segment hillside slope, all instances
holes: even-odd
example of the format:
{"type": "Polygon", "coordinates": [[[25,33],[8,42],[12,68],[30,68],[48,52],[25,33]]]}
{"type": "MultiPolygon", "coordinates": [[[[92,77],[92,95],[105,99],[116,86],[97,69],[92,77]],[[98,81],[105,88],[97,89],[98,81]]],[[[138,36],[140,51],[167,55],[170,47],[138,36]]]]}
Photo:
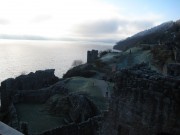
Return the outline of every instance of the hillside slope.
{"type": "Polygon", "coordinates": [[[133,36],[126,39],[118,42],[114,47],[114,49],[120,50],[124,51],[132,47],[138,46],[143,44],[147,44],[154,45],[165,43],[174,42],[176,48],[180,48],[180,20],[179,20],[175,22],[171,21],[164,23],[160,25],[144,31],[138,33],[134,35],[133,36]]]}

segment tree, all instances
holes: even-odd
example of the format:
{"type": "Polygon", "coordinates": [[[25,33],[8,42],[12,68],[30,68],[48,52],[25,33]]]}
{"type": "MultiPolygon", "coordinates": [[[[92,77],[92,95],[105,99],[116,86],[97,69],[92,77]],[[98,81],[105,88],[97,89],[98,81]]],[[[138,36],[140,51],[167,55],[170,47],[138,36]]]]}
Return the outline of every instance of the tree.
{"type": "Polygon", "coordinates": [[[72,67],[75,67],[83,64],[83,61],[81,60],[74,60],[72,64],[72,67]]]}
{"type": "Polygon", "coordinates": [[[102,51],[99,52],[99,56],[100,58],[107,54],[112,52],[112,50],[110,49],[106,49],[108,50],[102,51]]]}

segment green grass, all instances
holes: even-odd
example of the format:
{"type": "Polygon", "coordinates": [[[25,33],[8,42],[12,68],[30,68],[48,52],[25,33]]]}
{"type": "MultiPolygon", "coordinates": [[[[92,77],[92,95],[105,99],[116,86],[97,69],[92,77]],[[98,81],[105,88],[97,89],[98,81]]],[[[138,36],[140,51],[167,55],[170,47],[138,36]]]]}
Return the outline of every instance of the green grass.
{"type": "MultiPolygon", "coordinates": [[[[107,83],[102,80],[99,80],[91,78],[75,77],[70,78],[66,83],[66,87],[71,91],[69,92],[76,93],[82,93],[86,95],[89,99],[95,103],[100,110],[106,110],[108,106],[107,105],[108,100],[105,97],[106,86],[103,86],[107,83]],[[102,85],[99,85],[99,83],[102,83],[102,85]]],[[[109,91],[113,90],[112,89],[112,85],[110,83],[109,87],[109,91]]]]}
{"type": "MultiPolygon", "coordinates": [[[[29,126],[29,131],[31,134],[34,133],[38,133],[43,131],[46,130],[57,127],[65,123],[64,122],[63,119],[65,118],[62,116],[57,117],[52,115],[47,112],[45,108],[46,106],[43,104],[17,104],[15,106],[17,110],[18,116],[21,122],[22,121],[27,122],[29,126]]],[[[76,93],[85,94],[89,99],[95,103],[100,110],[106,110],[108,106],[108,102],[107,98],[103,97],[105,96],[104,93],[106,90],[106,82],[104,82],[104,81],[91,78],[75,77],[68,79],[65,81],[66,85],[66,87],[68,87],[70,91],[70,93],[76,93]]],[[[55,100],[61,96],[59,95],[53,97],[54,99],[52,100],[55,100]]],[[[113,88],[109,88],[110,90],[113,88]]],[[[112,87],[111,84],[110,87],[112,87]]]]}
{"type": "Polygon", "coordinates": [[[29,131],[32,135],[32,133],[37,133],[53,128],[57,127],[63,124],[63,117],[55,117],[51,115],[47,112],[44,109],[44,105],[42,104],[17,104],[16,107],[18,115],[18,116],[21,122],[22,121],[27,122],[29,127],[29,131]]]}
{"type": "Polygon", "coordinates": [[[88,94],[92,96],[101,97],[103,96],[103,94],[101,90],[100,90],[98,86],[96,86],[95,81],[95,79],[92,79],[80,77],[75,77],[71,78],[66,85],[69,88],[70,92],[83,92],[88,94]],[[94,86],[93,84],[94,82],[94,86]]]}

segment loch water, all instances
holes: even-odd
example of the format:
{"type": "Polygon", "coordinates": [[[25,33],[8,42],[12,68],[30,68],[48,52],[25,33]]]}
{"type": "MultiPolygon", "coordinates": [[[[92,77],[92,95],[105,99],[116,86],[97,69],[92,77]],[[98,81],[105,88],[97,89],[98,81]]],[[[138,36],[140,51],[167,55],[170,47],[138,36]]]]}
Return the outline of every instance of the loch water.
{"type": "Polygon", "coordinates": [[[74,60],[81,60],[85,63],[87,60],[87,51],[92,49],[103,50],[112,49],[112,45],[109,44],[99,43],[74,42],[51,41],[46,40],[42,41],[34,40],[0,40],[0,82],[8,78],[13,78],[18,76],[22,74],[27,74],[31,72],[35,72],[36,70],[55,69],[55,75],[59,77],[63,77],[62,76],[66,71],[72,67],[72,64],[74,60]]]}

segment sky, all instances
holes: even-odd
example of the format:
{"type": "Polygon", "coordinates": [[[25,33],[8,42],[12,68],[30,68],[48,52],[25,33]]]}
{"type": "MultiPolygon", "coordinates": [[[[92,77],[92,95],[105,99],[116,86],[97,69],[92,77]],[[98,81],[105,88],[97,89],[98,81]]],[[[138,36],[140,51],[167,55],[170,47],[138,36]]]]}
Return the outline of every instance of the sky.
{"type": "Polygon", "coordinates": [[[115,42],[131,36],[136,33],[150,28],[154,26],[158,25],[164,22],[173,20],[174,21],[180,19],[179,12],[180,14],[180,0],[0,0],[0,38],[5,38],[12,39],[10,38],[25,39],[53,39],[67,41],[90,41],[115,42]]]}

